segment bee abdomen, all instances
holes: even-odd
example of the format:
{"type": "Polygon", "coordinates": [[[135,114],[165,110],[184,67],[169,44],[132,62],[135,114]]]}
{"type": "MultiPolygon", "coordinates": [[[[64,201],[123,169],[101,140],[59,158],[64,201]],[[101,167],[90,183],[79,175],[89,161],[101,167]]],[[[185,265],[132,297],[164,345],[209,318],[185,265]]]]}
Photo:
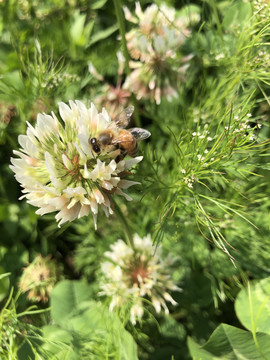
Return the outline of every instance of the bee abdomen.
{"type": "Polygon", "coordinates": [[[133,149],[129,151],[128,150],[128,154],[132,157],[136,156],[136,155],[138,152],[138,146],[137,141],[133,149]]]}

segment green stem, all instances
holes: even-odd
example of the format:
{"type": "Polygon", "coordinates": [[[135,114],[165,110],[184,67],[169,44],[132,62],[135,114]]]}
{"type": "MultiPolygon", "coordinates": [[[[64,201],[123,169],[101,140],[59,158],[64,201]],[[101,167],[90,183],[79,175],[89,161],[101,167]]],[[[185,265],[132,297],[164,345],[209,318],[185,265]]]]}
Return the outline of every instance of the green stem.
{"type": "Polygon", "coordinates": [[[126,241],[129,246],[133,249],[134,249],[134,246],[132,233],[130,228],[126,220],[126,218],[122,212],[121,208],[118,205],[115,200],[112,199],[114,205],[114,209],[119,219],[123,226],[126,238],[126,241]]]}
{"type": "MultiPolygon", "coordinates": [[[[126,74],[130,75],[131,71],[129,65],[129,63],[130,59],[126,41],[125,33],[125,22],[122,9],[122,4],[121,0],[113,0],[114,2],[114,6],[118,23],[119,25],[119,30],[121,38],[121,41],[123,49],[123,54],[125,58],[125,62],[126,74]]],[[[141,125],[138,109],[138,105],[136,97],[132,93],[131,97],[134,107],[134,115],[135,123],[137,127],[140,127],[141,125]]]]}

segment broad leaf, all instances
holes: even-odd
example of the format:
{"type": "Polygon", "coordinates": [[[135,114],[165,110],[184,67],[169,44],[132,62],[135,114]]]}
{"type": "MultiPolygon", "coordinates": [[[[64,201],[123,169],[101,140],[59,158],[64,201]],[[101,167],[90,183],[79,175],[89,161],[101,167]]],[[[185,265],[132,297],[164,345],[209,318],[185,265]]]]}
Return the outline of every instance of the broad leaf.
{"type": "Polygon", "coordinates": [[[193,357],[193,359],[198,360],[200,359],[207,360],[213,359],[214,360],[220,359],[225,360],[255,360],[270,359],[270,349],[269,345],[270,341],[270,336],[266,334],[260,333],[256,333],[256,345],[251,333],[247,331],[230,326],[226,324],[221,324],[213,333],[205,345],[201,346],[195,343],[192,339],[188,338],[188,345],[190,353],[193,357]]]}
{"type": "Polygon", "coordinates": [[[241,290],[236,299],[235,306],[236,313],[239,319],[244,326],[249,330],[253,332],[262,332],[266,333],[270,335],[270,278],[266,278],[258,282],[253,282],[249,284],[247,288],[241,290]]]}
{"type": "Polygon", "coordinates": [[[87,284],[81,281],[62,281],[56,285],[51,294],[51,305],[52,309],[51,312],[53,320],[59,325],[66,324],[72,315],[80,308],[81,304],[85,301],[90,300],[91,294],[89,287],[87,284]]]}
{"type": "Polygon", "coordinates": [[[118,24],[115,24],[106,29],[93,34],[94,35],[90,37],[90,40],[88,44],[87,45],[89,46],[94,44],[109,37],[111,35],[117,30],[118,30],[118,24]]]}
{"type": "Polygon", "coordinates": [[[91,8],[95,10],[96,10],[103,7],[107,1],[108,0],[93,0],[95,1],[91,1],[90,4],[91,8]]]}
{"type": "Polygon", "coordinates": [[[112,352],[117,354],[121,360],[137,360],[137,347],[135,342],[131,335],[127,332],[117,315],[109,311],[103,304],[92,301],[90,301],[91,293],[89,286],[83,282],[77,281],[61,281],[54,289],[51,295],[52,317],[59,326],[44,327],[44,337],[47,340],[44,346],[44,350],[48,351],[60,358],[65,356],[70,360],[76,359],[87,347],[90,352],[92,344],[98,344],[99,349],[105,358],[112,352]]]}
{"type": "Polygon", "coordinates": [[[43,327],[43,337],[45,340],[45,342],[42,348],[42,349],[45,353],[50,354],[57,355],[58,359],[59,358],[69,359],[69,355],[70,357],[73,352],[72,344],[73,338],[69,331],[66,330],[54,325],[50,325],[52,326],[47,326],[43,327]]]}

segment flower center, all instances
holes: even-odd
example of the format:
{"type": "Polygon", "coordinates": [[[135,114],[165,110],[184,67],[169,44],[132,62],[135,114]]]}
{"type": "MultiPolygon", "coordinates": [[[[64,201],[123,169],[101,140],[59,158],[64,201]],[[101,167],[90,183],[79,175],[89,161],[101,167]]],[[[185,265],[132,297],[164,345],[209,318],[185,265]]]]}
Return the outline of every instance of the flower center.
{"type": "Polygon", "coordinates": [[[80,158],[78,154],[75,154],[73,158],[70,158],[66,155],[72,166],[71,168],[67,168],[64,163],[63,165],[67,174],[72,177],[73,181],[75,180],[80,181],[82,180],[82,176],[80,171],[82,168],[82,167],[79,162],[80,158]]]}
{"type": "Polygon", "coordinates": [[[138,285],[143,279],[143,281],[148,277],[149,273],[148,269],[146,264],[138,264],[136,267],[131,269],[130,274],[131,279],[133,283],[137,283],[138,285]]]}

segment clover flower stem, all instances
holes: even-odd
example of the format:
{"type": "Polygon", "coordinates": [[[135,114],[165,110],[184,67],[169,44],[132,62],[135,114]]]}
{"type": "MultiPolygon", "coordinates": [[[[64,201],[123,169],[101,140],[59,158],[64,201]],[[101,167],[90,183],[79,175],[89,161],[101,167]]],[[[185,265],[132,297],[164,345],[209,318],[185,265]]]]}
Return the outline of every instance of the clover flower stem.
{"type": "Polygon", "coordinates": [[[126,243],[127,241],[128,246],[134,249],[134,246],[132,233],[130,228],[128,224],[124,215],[123,214],[121,209],[118,205],[115,200],[112,200],[114,205],[114,209],[119,219],[123,226],[126,238],[126,243]]]}
{"type": "Polygon", "coordinates": [[[41,238],[41,250],[42,250],[41,252],[43,256],[47,256],[45,255],[48,254],[48,242],[47,237],[43,236],[41,238]]]}
{"type": "MultiPolygon", "coordinates": [[[[125,32],[125,22],[123,14],[121,0],[114,0],[114,5],[117,19],[119,26],[119,30],[121,38],[122,48],[123,46],[123,52],[125,59],[125,66],[127,75],[130,75],[131,71],[129,65],[129,63],[130,59],[126,41],[125,32]]],[[[136,126],[140,128],[141,124],[138,110],[138,106],[136,97],[135,97],[133,93],[131,96],[132,102],[134,106],[134,117],[136,126]]]]}

